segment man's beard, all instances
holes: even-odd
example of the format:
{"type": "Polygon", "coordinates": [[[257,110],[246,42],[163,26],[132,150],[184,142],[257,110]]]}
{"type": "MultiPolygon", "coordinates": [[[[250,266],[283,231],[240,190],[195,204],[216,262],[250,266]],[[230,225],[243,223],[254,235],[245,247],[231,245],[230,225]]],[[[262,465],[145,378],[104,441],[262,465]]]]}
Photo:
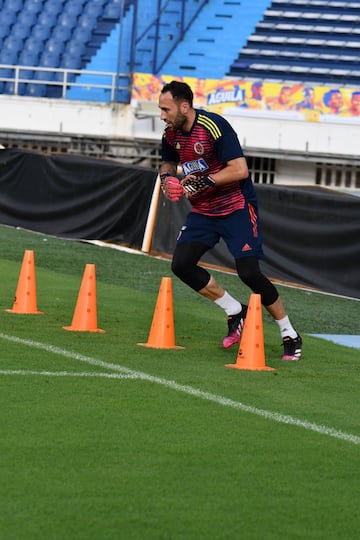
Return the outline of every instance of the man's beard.
{"type": "Polygon", "coordinates": [[[172,129],[175,131],[176,130],[181,130],[186,122],[186,117],[179,112],[176,117],[173,123],[172,129]]]}

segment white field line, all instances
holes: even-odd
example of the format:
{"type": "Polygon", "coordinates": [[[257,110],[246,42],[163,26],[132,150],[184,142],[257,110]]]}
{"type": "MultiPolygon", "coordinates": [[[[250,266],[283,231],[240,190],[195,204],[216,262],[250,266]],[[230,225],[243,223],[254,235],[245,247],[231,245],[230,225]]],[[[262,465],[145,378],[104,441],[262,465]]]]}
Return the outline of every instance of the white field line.
{"type": "Polygon", "coordinates": [[[219,395],[209,393],[193,387],[180,384],[174,381],[158,377],[142,372],[132,370],[123,366],[107,362],[94,358],[86,356],[51,345],[10,335],[4,334],[0,332],[0,339],[37,349],[44,350],[50,353],[55,354],[84,363],[110,370],[139,379],[166,387],[176,391],[185,393],[197,398],[216,403],[216,404],[245,412],[259,416],[274,422],[295,426],[337,439],[360,445],[360,437],[353,434],[344,432],[328,426],[316,424],[305,420],[298,419],[292,416],[257,408],[219,395]]]}
{"type": "Polygon", "coordinates": [[[93,378],[123,379],[138,379],[138,376],[135,374],[111,373],[91,372],[80,372],[58,371],[51,371],[20,370],[0,370],[0,375],[9,375],[32,376],[61,377],[77,377],[84,378],[88,377],[93,378]]]}

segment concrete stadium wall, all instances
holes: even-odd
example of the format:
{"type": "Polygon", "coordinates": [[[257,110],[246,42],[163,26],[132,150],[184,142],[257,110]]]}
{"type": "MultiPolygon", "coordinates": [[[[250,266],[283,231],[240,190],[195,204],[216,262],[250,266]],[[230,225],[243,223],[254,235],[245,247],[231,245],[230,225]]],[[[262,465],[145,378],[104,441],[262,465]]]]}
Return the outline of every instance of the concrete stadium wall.
{"type": "MultiPolygon", "coordinates": [[[[274,116],[257,116],[237,111],[228,111],[225,115],[237,132],[241,143],[247,154],[260,155],[268,153],[277,158],[278,176],[277,183],[294,182],[294,174],[299,183],[313,183],[315,163],[319,161],[326,162],[349,162],[356,166],[360,165],[359,149],[360,131],[360,121],[355,122],[351,119],[332,119],[326,122],[305,122],[280,115],[274,116]]],[[[45,133],[51,135],[70,135],[93,137],[107,137],[111,139],[142,139],[160,142],[164,123],[159,120],[157,105],[153,104],[140,118],[134,105],[114,104],[72,101],[68,100],[40,99],[0,95],[0,103],[1,131],[28,133],[45,133]]]]}

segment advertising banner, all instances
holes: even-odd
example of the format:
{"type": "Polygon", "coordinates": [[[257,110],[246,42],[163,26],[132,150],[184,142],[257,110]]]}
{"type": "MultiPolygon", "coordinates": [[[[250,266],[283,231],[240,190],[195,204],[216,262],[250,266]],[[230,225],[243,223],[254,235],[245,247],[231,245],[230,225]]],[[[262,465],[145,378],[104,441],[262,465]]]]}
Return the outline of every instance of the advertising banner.
{"type": "Polygon", "coordinates": [[[190,85],[194,93],[194,105],[198,108],[204,108],[210,111],[222,114],[229,112],[255,111],[266,116],[268,111],[280,113],[293,118],[316,122],[331,116],[348,118],[360,120],[360,89],[350,88],[340,88],[295,84],[285,84],[264,82],[260,81],[201,79],[186,77],[176,77],[169,75],[156,75],[140,73],[135,73],[133,78],[132,101],[147,101],[157,103],[159,94],[164,85],[174,79],[184,81],[190,85]]]}

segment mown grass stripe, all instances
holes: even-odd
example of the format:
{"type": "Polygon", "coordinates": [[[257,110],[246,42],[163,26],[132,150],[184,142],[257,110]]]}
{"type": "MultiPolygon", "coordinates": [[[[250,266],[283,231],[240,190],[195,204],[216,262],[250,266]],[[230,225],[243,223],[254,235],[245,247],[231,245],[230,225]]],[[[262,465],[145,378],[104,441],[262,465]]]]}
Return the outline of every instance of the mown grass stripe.
{"type": "Polygon", "coordinates": [[[360,437],[334,428],[299,419],[292,416],[257,408],[219,395],[209,393],[187,385],[182,385],[174,381],[150,375],[146,373],[133,370],[120,365],[107,362],[94,358],[86,356],[51,345],[35,341],[0,333],[0,339],[42,350],[68,358],[89,364],[132,376],[136,378],[164,386],[171,389],[227,407],[250,413],[278,423],[291,425],[354,444],[360,445],[360,437]]]}

